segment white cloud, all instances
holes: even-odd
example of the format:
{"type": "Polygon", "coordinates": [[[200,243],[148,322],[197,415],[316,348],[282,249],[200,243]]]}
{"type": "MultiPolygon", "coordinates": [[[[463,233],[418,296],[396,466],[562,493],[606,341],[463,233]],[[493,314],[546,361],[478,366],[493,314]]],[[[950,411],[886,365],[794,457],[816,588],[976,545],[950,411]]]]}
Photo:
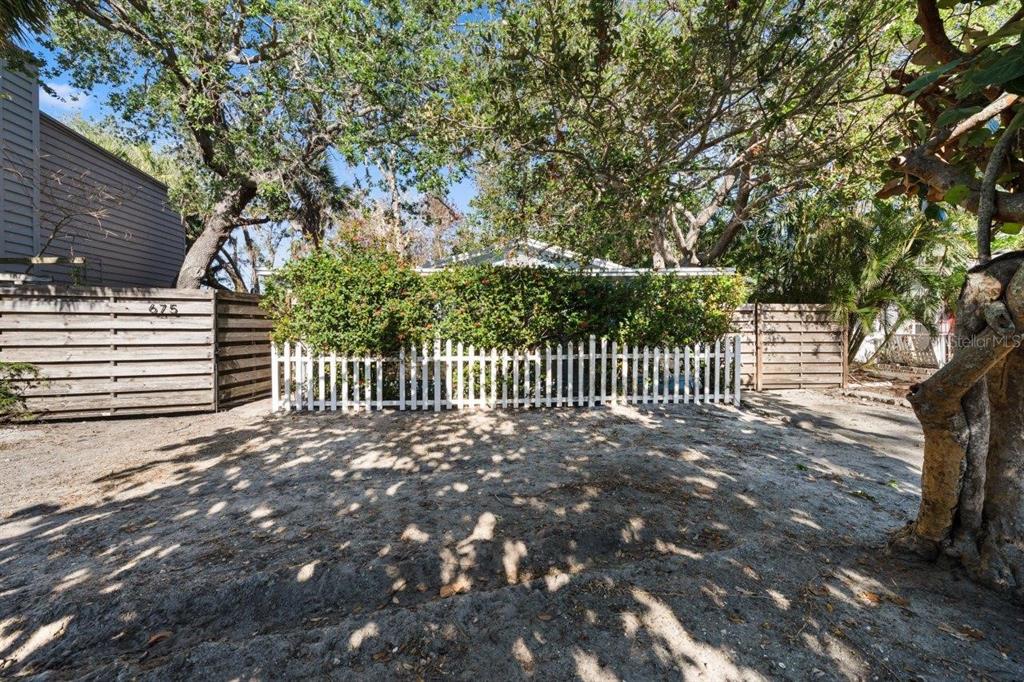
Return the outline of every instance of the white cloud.
{"type": "Polygon", "coordinates": [[[48,87],[53,90],[54,95],[44,89],[40,89],[40,108],[45,111],[62,113],[81,112],[89,102],[90,96],[82,91],[66,84],[52,83],[48,87]]]}

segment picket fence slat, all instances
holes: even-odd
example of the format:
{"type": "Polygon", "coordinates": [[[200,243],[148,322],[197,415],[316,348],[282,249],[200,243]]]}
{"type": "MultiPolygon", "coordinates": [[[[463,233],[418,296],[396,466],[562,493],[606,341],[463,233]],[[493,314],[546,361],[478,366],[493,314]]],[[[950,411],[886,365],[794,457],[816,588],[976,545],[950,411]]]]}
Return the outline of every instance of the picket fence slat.
{"type": "Polygon", "coordinates": [[[666,347],[623,344],[591,336],[585,341],[514,350],[485,349],[442,340],[401,348],[395,357],[368,356],[354,357],[318,352],[301,343],[289,342],[271,347],[271,372],[272,410],[277,411],[314,411],[429,410],[564,407],[592,407],[619,404],[665,404],[670,403],[741,404],[742,340],[737,334],[713,342],[681,347],[666,347]]]}

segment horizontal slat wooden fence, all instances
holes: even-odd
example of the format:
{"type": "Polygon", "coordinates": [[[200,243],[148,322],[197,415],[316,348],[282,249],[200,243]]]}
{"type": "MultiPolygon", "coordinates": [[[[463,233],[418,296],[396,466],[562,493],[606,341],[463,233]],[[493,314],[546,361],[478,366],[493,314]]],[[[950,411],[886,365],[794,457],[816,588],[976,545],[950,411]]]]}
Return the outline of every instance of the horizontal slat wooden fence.
{"type": "MultiPolygon", "coordinates": [[[[844,325],[834,319],[827,305],[819,304],[757,304],[744,307],[752,309],[754,319],[753,354],[756,359],[753,381],[755,390],[778,390],[798,388],[820,388],[845,386],[847,371],[847,333],[844,325]]],[[[748,335],[744,341],[749,344],[748,335]]]]}
{"type": "Polygon", "coordinates": [[[742,362],[741,339],[737,334],[712,343],[682,348],[624,346],[591,336],[589,342],[510,351],[478,348],[436,340],[433,344],[401,350],[397,357],[348,357],[315,353],[299,342],[272,348],[272,408],[298,411],[406,409],[427,410],[509,407],[532,408],[567,406],[595,406],[616,403],[740,403],[742,362]]]}
{"type": "Polygon", "coordinates": [[[44,381],[24,390],[27,411],[40,418],[72,418],[209,411],[269,395],[269,324],[256,304],[259,298],[218,292],[167,289],[42,286],[23,286],[0,289],[0,361],[27,362],[36,366],[44,381]]]}
{"type": "Polygon", "coordinates": [[[28,411],[40,416],[83,417],[212,410],[216,406],[213,314],[214,302],[210,292],[139,288],[72,288],[44,286],[7,288],[0,293],[0,360],[34,363],[45,381],[25,391],[28,411]]]}
{"type": "Polygon", "coordinates": [[[218,404],[221,409],[235,406],[268,396],[271,388],[269,363],[270,347],[269,334],[273,324],[259,306],[260,297],[256,295],[225,292],[217,292],[216,299],[218,404]]]}

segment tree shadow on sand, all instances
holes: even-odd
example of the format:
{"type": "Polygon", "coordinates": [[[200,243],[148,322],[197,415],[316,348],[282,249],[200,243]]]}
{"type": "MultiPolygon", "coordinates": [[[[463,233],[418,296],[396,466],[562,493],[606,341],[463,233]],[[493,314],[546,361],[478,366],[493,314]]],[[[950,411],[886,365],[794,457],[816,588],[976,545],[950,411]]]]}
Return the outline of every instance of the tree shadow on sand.
{"type": "Polygon", "coordinates": [[[555,679],[710,679],[1015,677],[1022,669],[1020,609],[941,566],[902,563],[882,554],[887,532],[912,518],[918,499],[919,470],[911,460],[905,412],[882,410],[861,428],[783,398],[766,396],[744,411],[697,406],[455,413],[312,414],[269,417],[198,437],[154,453],[150,461],[96,479],[91,502],[60,510],[50,503],[16,511],[0,523],[0,674],[11,675],[46,672],[59,677],[244,678],[313,677],[555,679]]]}

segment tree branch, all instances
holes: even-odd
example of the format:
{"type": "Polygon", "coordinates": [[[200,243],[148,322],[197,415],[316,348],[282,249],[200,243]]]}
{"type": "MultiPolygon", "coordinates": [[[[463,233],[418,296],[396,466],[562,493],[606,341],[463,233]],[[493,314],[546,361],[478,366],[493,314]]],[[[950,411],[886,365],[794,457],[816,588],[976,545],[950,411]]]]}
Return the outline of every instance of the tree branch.
{"type": "Polygon", "coordinates": [[[947,134],[937,133],[928,140],[925,146],[925,151],[932,154],[941,147],[949,144],[976,127],[987,122],[1018,102],[1020,96],[1006,93],[1001,96],[978,112],[961,121],[947,134]]]}
{"type": "MultiPolygon", "coordinates": [[[[944,193],[959,183],[965,185],[971,190],[965,201],[966,207],[972,211],[977,211],[980,197],[980,185],[969,171],[963,170],[925,152],[923,147],[913,147],[889,161],[889,165],[893,170],[913,176],[944,193]]],[[[994,194],[994,207],[993,220],[1008,222],[1024,222],[1024,193],[1010,193],[996,190],[994,194]]]]}
{"type": "Polygon", "coordinates": [[[1015,114],[1015,115],[993,148],[986,167],[979,192],[977,215],[978,219],[976,235],[979,261],[984,264],[991,259],[992,222],[995,211],[995,188],[997,179],[1005,157],[1010,146],[1016,138],[1017,132],[1024,123],[1024,107],[1015,114]]]}
{"type": "Polygon", "coordinates": [[[937,4],[935,0],[917,0],[917,14],[915,20],[922,30],[927,44],[933,51],[934,55],[943,62],[946,63],[962,57],[963,53],[953,45],[946,32],[937,4]]]}

